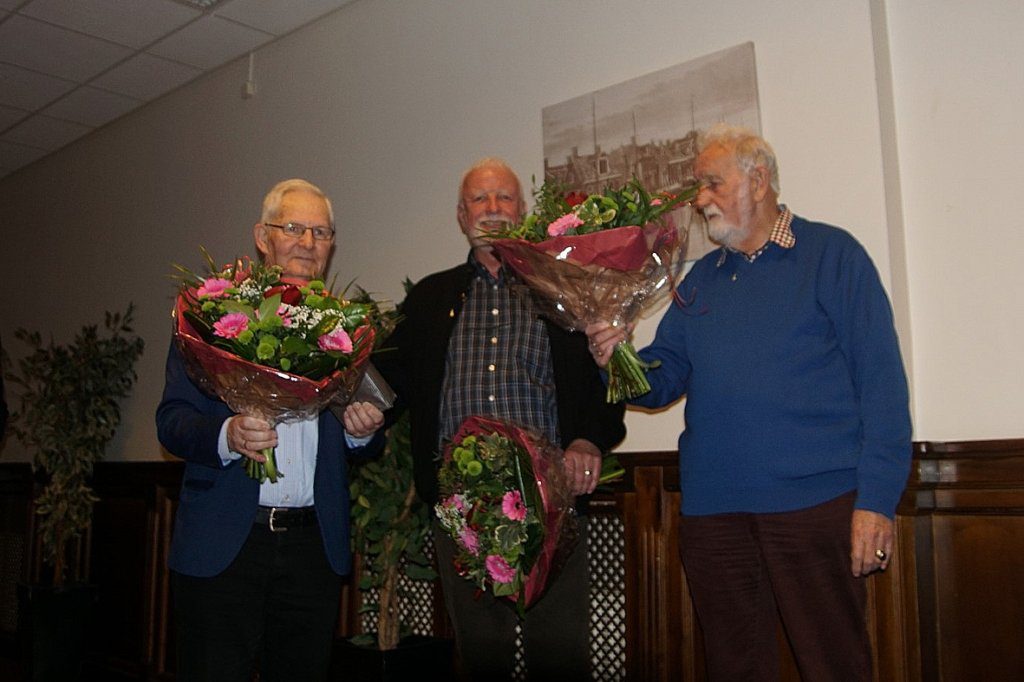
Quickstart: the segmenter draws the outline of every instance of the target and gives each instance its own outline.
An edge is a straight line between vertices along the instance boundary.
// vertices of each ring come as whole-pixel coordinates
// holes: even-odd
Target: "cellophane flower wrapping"
[[[569,331],[582,331],[589,324],[603,320],[615,325],[634,323],[645,313],[654,309],[671,295],[684,265],[687,236],[687,229],[679,229],[669,213],[657,221],[642,225],[623,226],[584,234],[558,236],[537,242],[520,239],[497,239],[491,243],[502,260],[533,295],[533,300],[542,313]],[[641,395],[651,389],[643,373],[648,366],[640,360],[631,344],[624,342],[617,347],[609,365],[608,402],[614,402]],[[689,216],[689,207],[680,211]]]
[[[439,477],[440,502],[435,505],[435,513],[456,546],[456,571],[482,589],[509,600],[522,615],[541,596],[577,541],[578,535],[569,482],[564,472],[563,452],[534,430],[504,421],[485,417],[470,417],[461,426],[446,448]]]
[[[658,222],[642,226],[625,226],[587,234],[560,236],[537,242],[515,239],[500,239],[491,243],[502,260],[535,295],[534,299],[544,313],[569,331],[582,331],[588,324],[600,320],[623,324],[636,321],[644,311],[654,307],[670,294],[684,262],[686,230],[677,230],[670,215]]]
[[[252,362],[206,342],[184,315],[185,299],[179,295],[176,305],[174,339],[185,361],[186,369],[193,382],[207,393],[216,396],[237,413],[258,416],[274,423],[295,422],[314,418],[332,403],[346,405],[359,386],[374,342],[375,331],[369,327],[362,327],[353,334],[353,346],[358,348],[350,365],[344,370],[335,371],[323,378],[315,380]]]
[[[576,191],[567,192],[557,181],[546,181],[534,191],[535,207],[519,224],[490,232],[491,243],[501,259],[533,294],[541,312],[570,331],[580,331],[593,322],[606,321],[616,326],[634,322],[672,292],[683,267],[687,232],[677,230],[671,213],[681,213],[687,228],[693,213],[689,204],[701,189],[697,184],[673,192],[650,193],[636,177],[620,188],[606,188],[603,192],[586,195]],[[607,360],[608,382],[607,400],[611,403],[642,395],[651,389],[644,371],[658,365],[643,362],[628,339],[618,343]]]

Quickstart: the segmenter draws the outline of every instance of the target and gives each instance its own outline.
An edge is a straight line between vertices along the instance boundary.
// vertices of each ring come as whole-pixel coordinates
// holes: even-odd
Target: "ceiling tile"
[[[52,117],[75,122],[89,126],[97,127],[117,118],[140,105],[141,101],[121,95],[87,86],[81,86],[45,109],[41,112]]]
[[[142,48],[170,32],[201,16],[202,12],[168,0],[73,0],[33,0],[18,11],[23,14],[60,26],[92,35],[135,48]]]
[[[12,170],[28,164],[42,157],[48,153],[47,150],[35,148],[29,146],[7,142],[0,138],[0,169]]]
[[[279,36],[314,20],[350,2],[352,0],[278,0],[274,2],[263,0],[233,0],[217,10],[216,14],[267,32]]]
[[[206,69],[214,68],[256,48],[274,37],[266,33],[249,28],[215,16],[207,16],[189,25],[149,48],[147,52]]]
[[[79,82],[84,82],[129,55],[132,51],[127,48],[38,21],[17,15],[13,15],[0,25],[0,61]]]
[[[23,118],[25,118],[30,112],[18,108],[5,106],[0,105],[0,131],[4,130]]]
[[[7,64],[0,63],[0,104],[33,110],[45,105],[75,87],[74,83],[66,80],[31,71]]]
[[[92,130],[90,127],[41,115],[35,115],[7,131],[0,137],[5,141],[21,144],[53,151],[62,147]]]
[[[149,100],[180,86],[202,73],[199,69],[169,61],[145,53],[141,53],[94,80],[91,84],[117,93],[144,100]]]

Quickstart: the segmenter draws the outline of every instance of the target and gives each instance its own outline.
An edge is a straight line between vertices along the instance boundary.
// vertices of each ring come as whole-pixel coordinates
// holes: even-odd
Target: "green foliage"
[[[131,326],[133,307],[130,303],[124,314],[106,312],[105,334],[100,334],[96,325],[85,325],[69,345],[44,344],[39,333],[18,329],[14,337],[28,345],[30,353],[17,362],[17,371],[7,374],[7,378],[20,389],[20,406],[13,416],[12,431],[24,445],[34,452],[33,467],[43,472],[47,481],[37,501],[36,513],[40,515],[39,527],[45,560],[54,566],[54,583],[60,585],[64,577],[64,554],[68,541],[79,536],[89,523],[95,497],[88,483],[95,463],[103,458],[106,446],[117,430],[121,419],[119,400],[128,395],[137,377],[133,366],[144,349],[144,341],[133,333]]]
[[[642,226],[659,221],[667,213],[694,199],[700,186],[696,185],[685,188],[676,194],[660,193],[650,194],[637,179],[633,179],[620,188],[606,188],[602,193],[586,196],[577,192],[567,192],[564,185],[552,180],[545,181],[540,187],[533,190],[534,208],[518,226],[494,234],[494,238],[518,238],[533,242],[549,239],[548,227],[572,213],[578,220],[574,226],[558,234],[580,235],[627,226]]]
[[[413,477],[413,460],[411,451],[409,418],[406,412],[389,430],[387,446],[379,459],[354,464],[351,469],[352,523],[353,549],[362,559],[360,587],[366,601],[374,591],[377,595],[377,603],[364,601],[363,610],[378,612],[378,646],[382,649],[395,648],[402,633],[398,607],[401,588],[399,578],[402,573],[412,580],[432,580],[437,576],[423,548],[430,529],[430,508],[417,497]]]

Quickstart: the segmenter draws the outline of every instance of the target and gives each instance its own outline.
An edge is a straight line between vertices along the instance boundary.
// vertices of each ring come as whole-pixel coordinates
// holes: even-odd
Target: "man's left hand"
[[[880,513],[855,508],[852,515],[851,534],[851,569],[854,576],[865,576],[876,570],[885,570],[891,560],[894,549],[894,524],[892,520]]]
[[[564,452],[565,460],[565,468],[570,490],[573,495],[587,494],[592,493],[596,486],[601,473],[602,454],[599,448],[589,441],[582,439],[576,439],[570,443]]]
[[[362,438],[372,435],[385,423],[383,413],[373,404],[365,402],[353,402],[346,407],[342,420],[346,431],[351,437]]]

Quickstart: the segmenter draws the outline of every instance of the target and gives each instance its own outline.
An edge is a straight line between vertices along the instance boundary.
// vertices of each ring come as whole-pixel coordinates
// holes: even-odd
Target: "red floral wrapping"
[[[671,292],[684,263],[686,231],[678,231],[669,217],[664,223],[622,227],[580,235],[553,237],[536,243],[515,239],[493,240],[492,245],[503,261],[535,295],[534,300],[546,315],[570,331],[581,331],[590,323],[600,320],[621,323],[632,322]]]
[[[534,430],[493,418],[474,416],[464,422],[445,450],[445,462],[450,465],[454,448],[467,436],[497,434],[504,436],[524,449],[529,456],[533,475],[533,481],[524,481],[525,485],[534,484],[543,510],[534,510],[543,530],[543,541],[535,558],[529,557],[533,562],[523,581],[523,589],[506,596],[523,611],[536,602],[544,592],[550,579],[559,570],[578,539],[578,532],[572,507],[574,499],[564,469],[563,451]]]
[[[186,368],[192,381],[208,393],[218,397],[237,413],[260,416],[275,423],[292,422],[314,418],[332,402],[346,404],[360,384],[373,345],[374,330],[367,326],[358,328],[353,335],[353,343],[357,353],[349,367],[316,381],[251,362],[205,342],[188,321],[183,313],[187,305],[180,295],[176,303],[174,339],[185,361]]]

